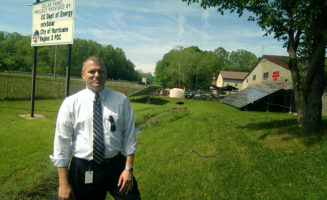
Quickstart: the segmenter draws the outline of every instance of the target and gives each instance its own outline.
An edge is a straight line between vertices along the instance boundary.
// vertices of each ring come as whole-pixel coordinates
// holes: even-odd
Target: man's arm
[[[133,186],[133,178],[132,171],[128,170],[124,170],[121,174],[118,183],[118,187],[122,187],[120,188],[120,192],[128,194],[127,193],[132,190]],[[133,167],[133,165],[134,155],[132,154],[126,156],[126,161],[125,168],[129,168]]]
[[[72,135],[74,131],[72,121],[73,118],[71,114],[70,107],[70,103],[65,99],[60,108],[58,114],[57,118],[55,134],[54,143],[54,156],[51,156],[52,161],[57,168],[58,176],[59,180],[58,197],[60,200],[65,199],[70,199],[72,196],[72,188],[68,181],[68,167],[71,153],[72,145]]]
[[[69,199],[73,196],[72,189],[72,188],[68,181],[68,171],[67,167],[59,167],[57,168],[59,180],[58,197],[60,199]]]
[[[123,147],[124,152],[126,155],[126,159],[125,168],[129,168],[134,166],[133,165],[134,156],[137,146],[135,128],[135,121],[133,113],[133,111],[130,104],[127,99],[127,98],[124,99],[123,108],[123,120],[124,118],[123,127]],[[118,187],[120,187],[120,192],[128,194],[127,193],[132,190],[133,186],[133,177],[132,172],[131,170],[127,170],[125,169],[121,174],[118,183]]]

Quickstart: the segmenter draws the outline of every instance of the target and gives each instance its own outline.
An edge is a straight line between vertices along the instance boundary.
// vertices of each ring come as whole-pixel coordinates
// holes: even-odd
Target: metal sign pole
[[[72,44],[68,44],[67,59],[66,77],[66,97],[70,96],[69,95],[70,79],[70,74],[71,62],[71,58]]]
[[[36,77],[36,73],[37,57],[37,47],[34,47],[34,60],[33,64],[32,77],[32,88],[31,105],[31,117],[34,117],[34,110],[35,94],[35,87]]]
[[[34,112],[35,96],[35,90],[36,74],[37,58],[37,48],[35,45],[34,50],[34,59],[33,63],[32,78],[32,87],[31,104],[31,117],[34,117]],[[40,3],[40,0],[36,0],[36,3]]]

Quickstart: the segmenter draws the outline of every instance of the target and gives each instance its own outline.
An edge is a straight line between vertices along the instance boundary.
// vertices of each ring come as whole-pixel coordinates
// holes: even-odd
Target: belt
[[[115,157],[121,153],[121,152],[117,150],[115,150],[111,151],[108,155],[104,155],[106,156],[103,158],[108,159]]]

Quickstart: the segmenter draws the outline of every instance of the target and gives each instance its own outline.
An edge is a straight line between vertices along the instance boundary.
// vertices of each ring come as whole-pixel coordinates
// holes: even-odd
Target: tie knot
[[[99,94],[97,92],[95,95],[94,101],[97,102],[99,101]]]

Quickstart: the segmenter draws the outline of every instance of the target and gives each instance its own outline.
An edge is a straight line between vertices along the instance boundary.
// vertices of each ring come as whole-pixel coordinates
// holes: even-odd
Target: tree
[[[301,128],[306,131],[318,130],[322,128],[322,103],[321,98],[325,89],[327,77],[324,72],[324,65],[326,53],[327,33],[327,0],[256,0],[201,0],[201,5],[203,8],[212,7],[217,7],[218,12],[222,14],[227,10],[238,13],[240,17],[247,10],[250,14],[249,21],[254,21],[267,33],[264,35],[273,35],[275,39],[282,40],[288,52],[289,56],[288,65],[291,71],[293,82],[293,87],[298,117],[298,123]],[[190,3],[200,2],[198,0],[181,0]]]
[[[241,50],[233,51],[231,52],[229,57],[230,61],[230,65],[234,67],[236,70],[234,71],[250,71],[252,68],[258,61],[257,57],[252,53],[248,51],[240,49]]]
[[[177,84],[178,85],[184,86],[189,89],[209,89],[214,74],[219,70],[221,65],[218,59],[213,52],[209,51],[201,51],[198,47],[192,46],[186,48],[179,46],[166,53],[162,60],[158,61],[156,66],[155,73],[157,82],[165,87],[173,87]]]
[[[219,59],[220,63],[219,65],[221,69],[228,71],[245,71],[247,72],[251,70],[254,65],[258,62],[258,58],[252,53],[246,50],[240,49],[236,51],[228,52],[223,47],[219,47],[213,51],[214,55]]]
[[[214,53],[217,58],[221,61],[222,66],[226,66],[230,65],[229,60],[229,52],[227,51],[222,47],[218,47],[218,48],[214,50]]]
[[[74,44],[72,45],[71,76],[80,76],[82,68],[82,64],[85,59],[90,56],[97,56],[103,58],[107,67],[108,77],[110,78],[134,81],[138,80],[139,75],[137,71],[134,70],[135,66],[131,61],[127,59],[122,49],[118,48],[114,48],[110,45],[102,45],[92,40],[74,39]],[[31,36],[23,36],[17,33],[9,33],[0,31],[0,71],[6,71],[8,70],[29,72],[32,70],[33,62],[33,49],[30,44]],[[55,48],[52,46],[43,46],[38,48],[38,52],[37,61],[38,59],[37,70],[38,73],[45,73],[49,74],[54,72],[54,63],[56,63],[56,74],[62,75],[66,75],[67,57],[67,45],[60,45]]]

